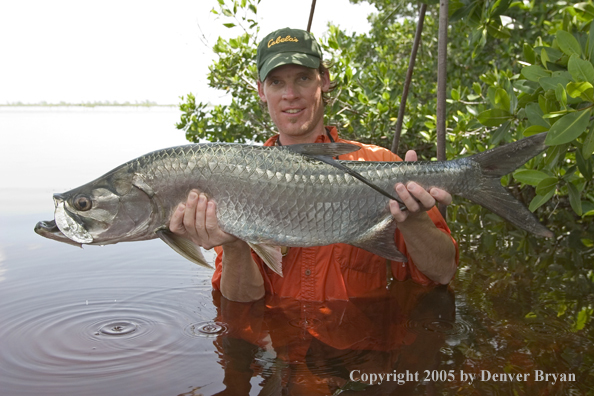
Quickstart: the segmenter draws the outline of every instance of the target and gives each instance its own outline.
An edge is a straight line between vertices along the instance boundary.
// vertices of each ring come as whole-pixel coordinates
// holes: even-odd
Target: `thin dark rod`
[[[439,19],[438,48],[437,107],[436,121],[437,139],[437,160],[441,161],[446,160],[446,149],[445,145],[446,141],[446,90],[447,68],[447,40],[448,18],[448,0],[440,0]],[[439,205],[441,213],[445,217],[446,207],[443,205]]]
[[[310,32],[313,19],[314,12],[315,10],[316,0],[312,0],[312,2],[309,19],[307,28],[307,32]]]
[[[418,48],[421,41],[421,38],[427,6],[425,3],[421,3],[418,22],[407,72],[402,95],[397,121],[395,128],[394,136],[391,151],[396,154],[398,149],[401,132],[408,94],[416,59]]]

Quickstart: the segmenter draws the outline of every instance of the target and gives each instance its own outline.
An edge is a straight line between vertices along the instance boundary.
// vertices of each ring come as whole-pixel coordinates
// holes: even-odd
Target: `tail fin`
[[[553,237],[553,233],[541,224],[533,213],[528,210],[523,204],[516,199],[501,185],[500,178],[504,175],[510,173],[547,148],[544,142],[547,133],[541,133],[512,143],[477,154],[467,159],[479,163],[482,173],[482,178],[480,188],[460,195],[488,209],[520,228],[540,236]]]

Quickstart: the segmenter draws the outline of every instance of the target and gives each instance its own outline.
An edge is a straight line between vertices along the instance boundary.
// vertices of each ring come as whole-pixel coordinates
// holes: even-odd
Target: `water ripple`
[[[163,366],[171,366],[170,360],[175,355],[175,374],[171,373],[173,377],[180,376],[196,356],[196,350],[213,349],[212,341],[193,340],[185,336],[183,328],[196,319],[212,317],[214,312],[203,312],[193,303],[204,298],[194,286],[145,292],[140,288],[127,289],[127,294],[132,296],[119,300],[105,299],[115,289],[85,290],[90,299],[83,302],[72,302],[72,292],[66,291],[26,298],[14,301],[8,314],[3,313],[3,325],[0,329],[0,365],[3,369],[3,386],[16,391],[25,388],[31,390],[31,378],[35,378],[35,386],[43,394],[74,394],[66,391],[68,379],[76,378],[75,387],[104,388],[106,379],[113,381],[124,379],[127,384],[132,384],[125,379],[140,372],[144,375],[163,375]],[[139,390],[136,383],[134,389]]]

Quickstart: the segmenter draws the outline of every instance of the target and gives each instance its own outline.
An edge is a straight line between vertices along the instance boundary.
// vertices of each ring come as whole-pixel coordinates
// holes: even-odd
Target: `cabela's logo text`
[[[280,36],[275,39],[270,39],[268,43],[268,48],[269,48],[274,45],[281,43],[288,42],[296,42],[300,41],[296,38],[289,35],[287,35],[287,36],[283,38]]]

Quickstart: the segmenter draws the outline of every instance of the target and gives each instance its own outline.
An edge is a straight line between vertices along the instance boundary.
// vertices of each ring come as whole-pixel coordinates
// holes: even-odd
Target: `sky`
[[[0,105],[11,103],[55,103],[64,102],[71,103],[111,101],[136,103],[148,100],[162,104],[176,104],[180,102],[179,97],[190,92],[194,93],[199,101],[221,102],[223,94],[208,87],[206,76],[214,55],[205,42],[212,46],[219,36],[234,37],[241,31],[222,27],[223,21],[209,11],[217,5],[216,0],[171,0],[167,1],[133,0],[106,0],[102,2],[78,0],[0,1]],[[375,9],[368,4],[353,5],[346,0],[318,0],[311,31],[319,38],[323,35],[329,21],[349,31],[366,32],[369,27],[366,16]],[[306,28],[311,5],[311,1],[262,0],[257,9],[262,37],[275,29],[286,27]]]

